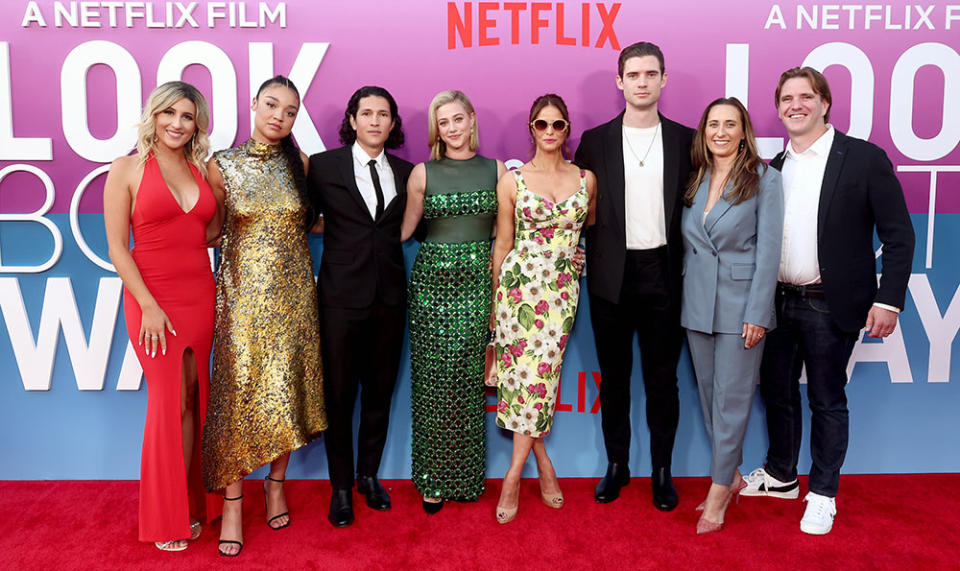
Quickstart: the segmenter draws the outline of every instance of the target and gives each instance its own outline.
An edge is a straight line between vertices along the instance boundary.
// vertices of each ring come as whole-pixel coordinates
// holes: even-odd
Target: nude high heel
[[[511,508],[498,504],[496,510],[496,519],[499,524],[507,524],[514,520],[517,514],[519,506],[519,496],[520,482],[519,478],[516,486],[517,492],[517,505]]]
[[[560,492],[553,494],[549,494],[543,491],[543,483],[541,478],[540,483],[540,488],[541,498],[544,504],[553,509],[559,509],[563,507],[564,503],[564,498],[562,492]]]

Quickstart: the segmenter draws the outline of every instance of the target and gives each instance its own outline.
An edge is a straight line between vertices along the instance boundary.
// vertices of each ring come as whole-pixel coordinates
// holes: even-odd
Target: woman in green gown
[[[497,210],[496,187],[499,176],[507,170],[501,161],[478,156],[477,119],[471,102],[461,91],[443,91],[433,98],[428,113],[431,160],[414,167],[408,182],[402,239],[409,239],[423,218],[426,231],[409,280],[409,321],[411,358],[413,439],[412,446],[412,479],[423,498],[423,508],[429,515],[441,510],[444,500],[474,501],[483,493],[485,476],[485,407],[483,382],[484,352],[488,338],[492,288],[490,264],[491,235]]]

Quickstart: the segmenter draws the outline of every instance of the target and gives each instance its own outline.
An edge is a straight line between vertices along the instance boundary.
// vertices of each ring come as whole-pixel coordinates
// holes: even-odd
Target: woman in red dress
[[[220,502],[216,495],[204,495],[199,454],[209,386],[209,365],[214,319],[215,286],[206,247],[219,229],[221,216],[214,195],[204,177],[208,142],[209,108],[203,95],[193,86],[176,80],[159,86],[151,93],[140,122],[136,154],[118,158],[112,163],[104,189],[104,217],[110,257],[124,285],[124,312],[127,329],[148,383],[148,400],[141,461],[139,540],[153,541],[160,550],[181,551],[201,533],[199,519],[219,516]],[[128,246],[132,228],[134,248]]]

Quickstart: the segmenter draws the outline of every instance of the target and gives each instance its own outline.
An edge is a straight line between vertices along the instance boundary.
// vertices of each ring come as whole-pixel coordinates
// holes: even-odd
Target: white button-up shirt
[[[783,229],[782,251],[778,279],[782,282],[798,285],[814,284],[821,281],[817,248],[818,218],[820,195],[825,170],[835,132],[832,126],[828,125],[828,130],[802,153],[794,151],[792,142],[788,142],[782,169],[782,176],[785,207]]]
[[[372,218],[376,217],[377,198],[368,164],[372,157],[356,142],[352,146],[352,152],[356,184]],[[397,195],[395,179],[384,150],[379,155],[373,158],[376,162],[376,167],[384,198],[384,210]]]

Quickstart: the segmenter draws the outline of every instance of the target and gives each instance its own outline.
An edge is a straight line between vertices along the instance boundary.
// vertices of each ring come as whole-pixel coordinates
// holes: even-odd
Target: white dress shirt
[[[625,191],[625,227],[626,249],[631,250],[641,250],[657,248],[666,244],[666,231],[663,195],[663,173],[664,167],[662,131],[658,126],[647,128],[635,128],[624,125],[622,130],[623,134],[623,152]],[[644,167],[638,164],[643,159]]]
[[[788,142],[785,153],[782,174],[785,210],[784,214],[782,252],[778,277],[779,281],[796,285],[807,285],[821,282],[817,246],[819,199],[825,170],[835,132],[832,126],[828,125],[827,131],[802,153],[797,153],[793,148],[792,142]]]
[[[371,158],[358,143],[354,142],[352,146],[352,152],[356,184],[372,218],[376,218],[377,197],[368,164]],[[376,162],[376,167],[384,198],[384,211],[397,194],[395,178],[384,151],[381,151],[377,157],[373,158]]]

